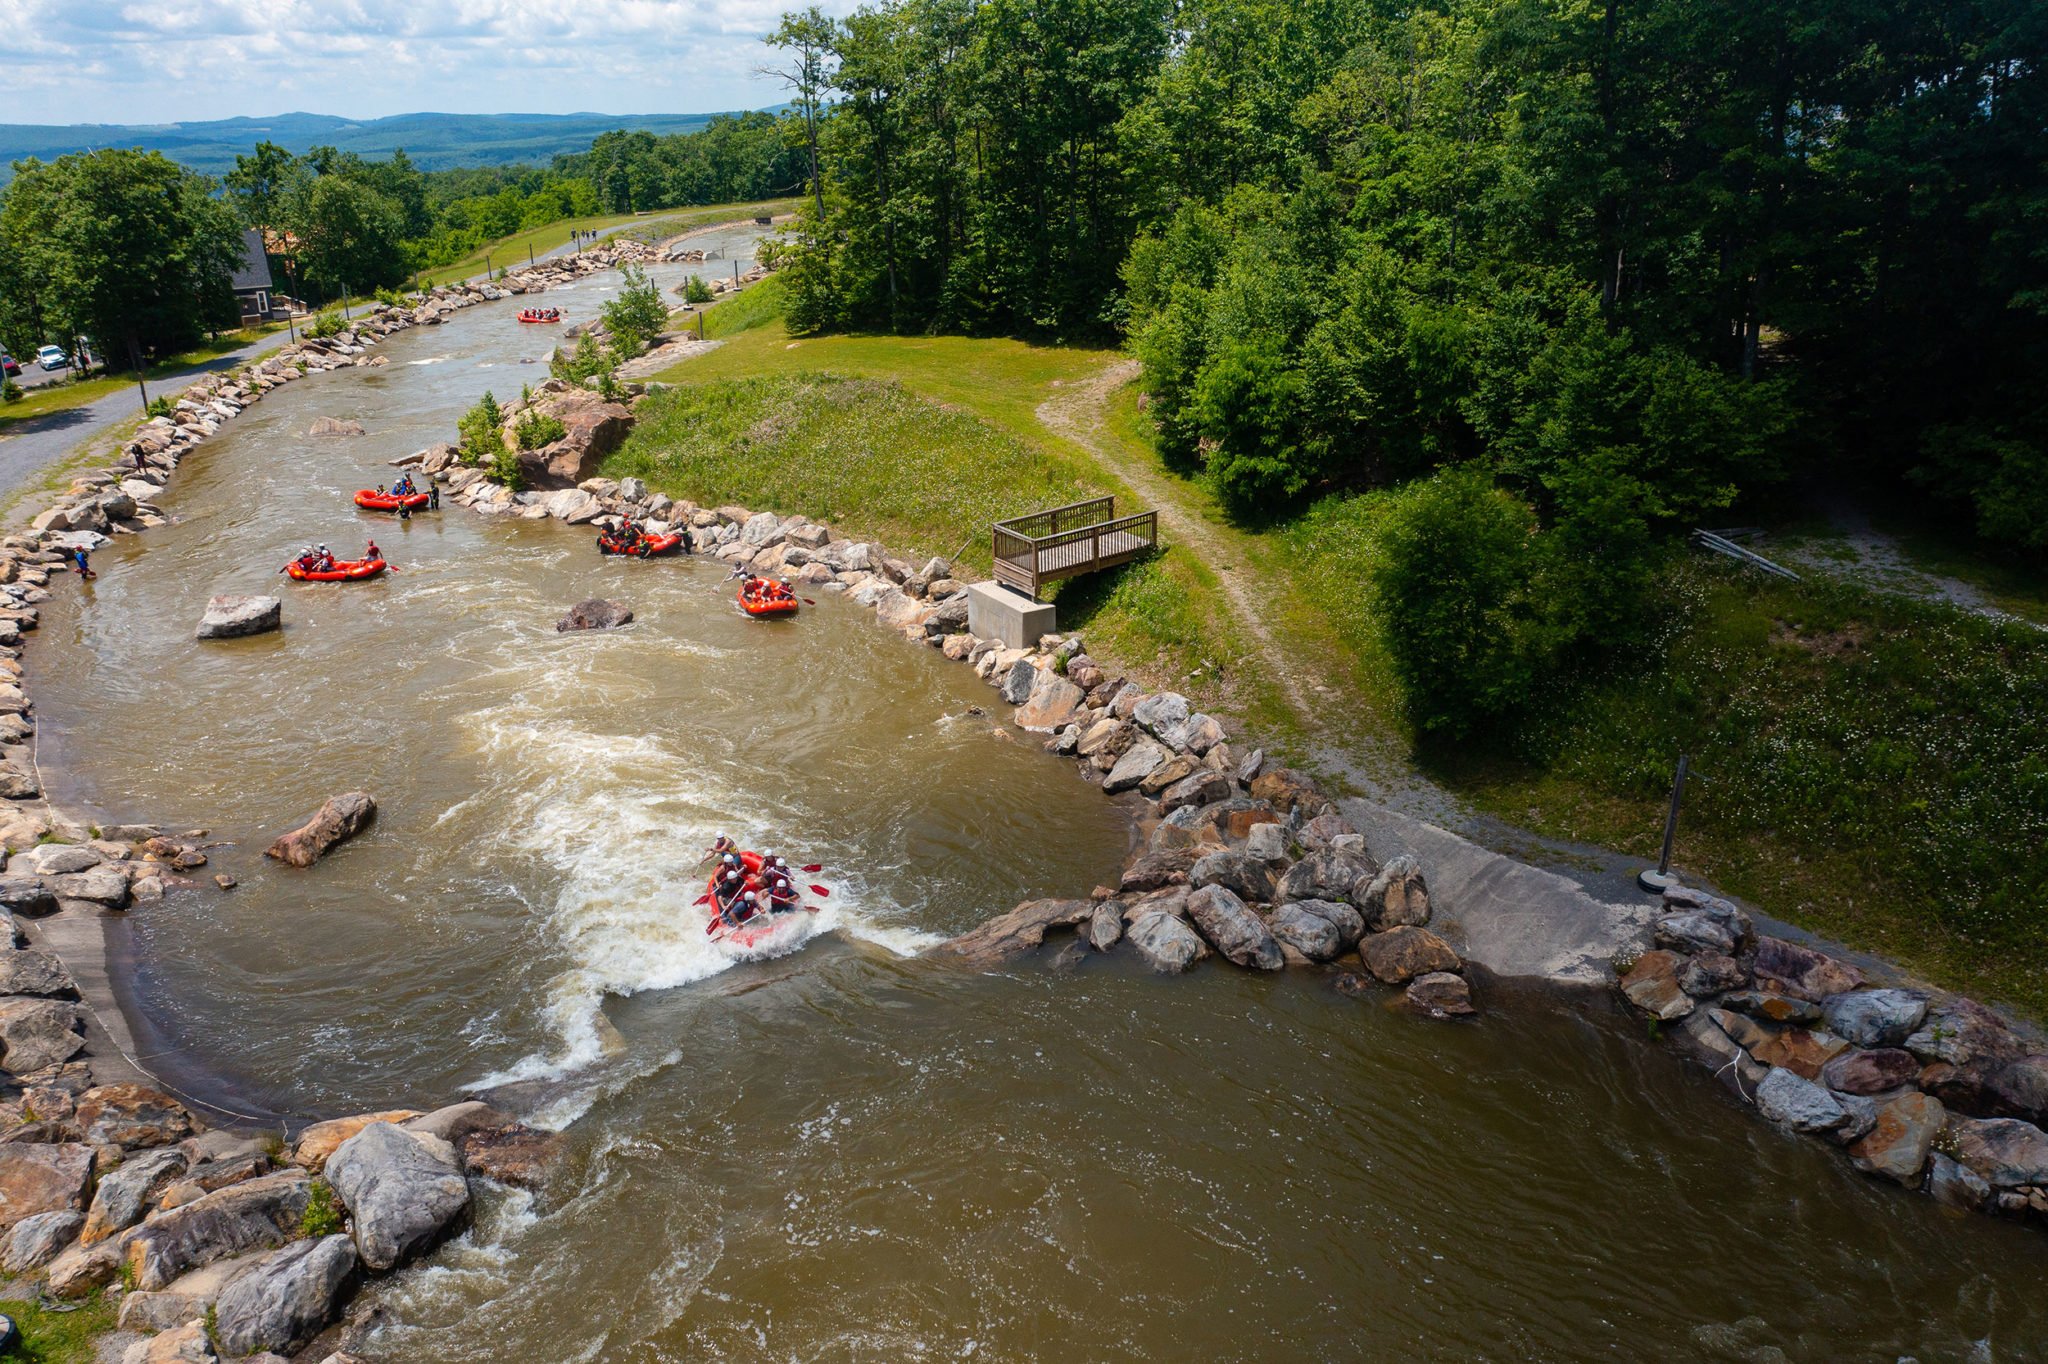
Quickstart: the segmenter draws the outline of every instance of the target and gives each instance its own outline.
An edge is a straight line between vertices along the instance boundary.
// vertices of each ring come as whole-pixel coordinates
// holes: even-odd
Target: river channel
[[[1211,963],[1182,979],[1153,979],[1124,955],[969,972],[916,952],[1025,897],[1081,894],[1114,874],[1132,838],[1125,814],[1025,736],[971,710],[993,699],[971,676],[829,596],[791,623],[738,617],[717,563],[602,561],[586,528],[488,519],[454,506],[401,523],[353,510],[350,491],[391,477],[385,461],[442,439],[486,386],[512,396],[553,341],[504,302],[384,342],[389,366],[314,377],[270,395],[187,461],[163,500],[177,524],[108,546],[90,589],[58,591],[29,650],[46,783],[69,809],[210,831],[235,890],[187,889],[130,915],[130,1012],[224,1101],[295,1117],[440,1101],[507,1084],[528,1118],[566,1131],[570,1155],[547,1195],[486,1193],[473,1228],[375,1292],[388,1317],[370,1348],[378,1361],[985,1360],[2030,1360],[2048,1358],[2048,1239],[1873,1182],[1812,1141],[1779,1135],[1599,1002],[1493,987],[1477,1024],[1446,1027],[1338,996],[1319,976],[1256,976]],[[704,942],[692,868],[716,832],[826,866],[816,937],[776,961],[735,963]],[[334,792],[365,788],[381,804],[374,828],[307,873],[265,864],[260,848]],[[209,594],[281,590],[284,633],[204,646],[190,636]],[[373,533],[399,571],[367,585],[291,586],[274,570],[309,541],[351,557]],[[609,635],[556,634],[561,610],[593,594],[627,601],[638,619]],[[613,286],[611,277],[549,295],[578,320]],[[360,438],[306,437],[317,416],[360,419]]]

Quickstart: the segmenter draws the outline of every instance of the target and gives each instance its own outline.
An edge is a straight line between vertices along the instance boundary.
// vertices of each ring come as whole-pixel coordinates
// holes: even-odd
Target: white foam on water
[[[404,362],[410,366],[423,366],[441,363],[445,362],[453,358],[452,353],[411,360]]]

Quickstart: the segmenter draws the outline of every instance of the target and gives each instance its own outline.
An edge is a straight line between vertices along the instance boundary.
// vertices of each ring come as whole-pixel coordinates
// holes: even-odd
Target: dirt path
[[[1830,521],[1846,554],[1830,554],[1827,542],[1789,548],[1785,557],[1796,566],[1809,571],[1851,577],[1883,591],[1926,600],[1938,600],[1962,610],[1996,620],[2047,628],[1998,608],[1978,587],[1957,578],[1932,573],[1914,564],[1900,541],[1876,528],[1861,507],[1837,491],[1823,491],[1815,494],[1815,505]]]
[[[1306,668],[1276,640],[1266,623],[1266,616],[1238,571],[1245,556],[1228,543],[1228,537],[1185,503],[1186,494],[1143,461],[1128,459],[1105,430],[1107,405],[1113,394],[1138,376],[1138,361],[1123,359],[1086,380],[1066,386],[1038,406],[1034,415],[1048,431],[1084,448],[1131,486],[1158,515],[1163,529],[1215,572],[1237,625],[1258,650],[1260,664],[1278,684],[1297,720],[1311,733],[1321,732],[1310,693],[1330,690],[1322,678]]]

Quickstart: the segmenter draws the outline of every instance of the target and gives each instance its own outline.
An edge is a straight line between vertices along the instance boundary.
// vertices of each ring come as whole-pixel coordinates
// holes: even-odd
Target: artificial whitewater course
[[[588,526],[439,509],[402,521],[353,508],[353,490],[390,480],[389,462],[444,439],[485,388],[513,398],[555,340],[504,298],[382,340],[386,362],[278,387],[190,456],[159,500],[170,522],[100,550],[90,586],[54,581],[29,652],[41,787],[56,807],[107,826],[146,821],[206,847],[193,884],[108,918],[108,971],[144,1068],[222,1126],[277,1131],[363,1111],[432,1108],[479,1095],[552,1142],[544,1179],[471,1182],[464,1220],[401,1271],[371,1278],[301,1357],[394,1361],[1444,1359],[2048,1359],[2048,1237],[2018,1222],[1966,1215],[1853,1170],[1829,1145],[1764,1125],[1608,998],[1489,980],[1477,1019],[1447,1024],[1398,1007],[1399,991],[1348,996],[1321,970],[1242,971],[1214,959],[1165,977],[1135,953],[1043,950],[984,965],[928,950],[1022,901],[1114,886],[1143,833],[1130,809],[995,715],[978,678],[828,591],[787,621],[747,619],[716,559],[601,557]],[[716,834],[820,869],[800,931],[772,955],[727,951],[705,934],[703,853]],[[333,793],[373,792],[375,821],[309,869],[264,859],[263,848]],[[217,593],[282,594],[284,630],[223,643],[192,639],[198,612]],[[310,542],[352,559],[373,534],[392,569],[371,582],[287,585],[276,569]],[[564,607],[594,597],[631,606],[624,629],[558,632]],[[617,279],[606,273],[550,290],[549,304],[586,318]],[[362,436],[308,436],[318,417],[360,422]],[[360,1151],[328,1167],[340,1184],[370,1158]]]

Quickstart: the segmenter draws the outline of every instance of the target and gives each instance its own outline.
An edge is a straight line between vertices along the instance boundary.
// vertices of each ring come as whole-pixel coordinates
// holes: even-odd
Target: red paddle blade
[[[693,906],[701,906],[709,903],[711,898],[709,894],[698,897],[693,903]]]
[[[828,898],[831,893],[829,889],[821,885],[813,884],[808,887],[812,892],[822,897]]]
[[[822,864],[809,864],[799,869],[808,874],[813,874],[822,871]]]

